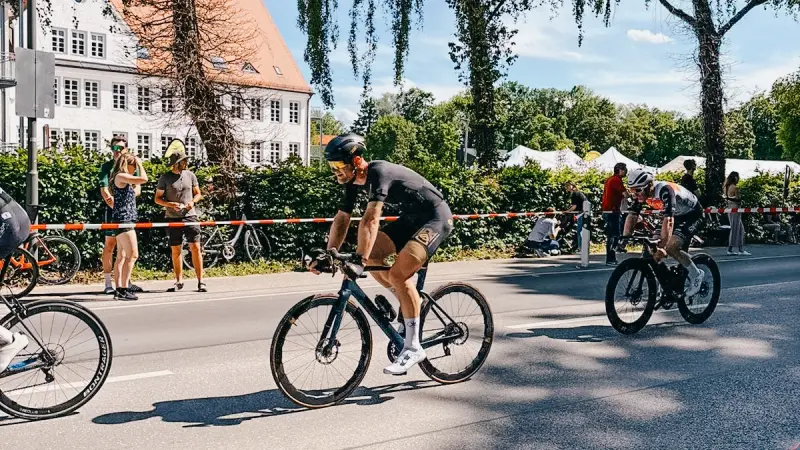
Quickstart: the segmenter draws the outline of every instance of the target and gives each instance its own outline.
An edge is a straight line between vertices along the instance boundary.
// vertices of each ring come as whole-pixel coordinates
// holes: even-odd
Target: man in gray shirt
[[[172,222],[199,222],[198,215],[195,205],[202,197],[195,174],[188,170],[188,156],[181,153],[175,153],[170,156],[171,171],[164,174],[159,179],[155,196],[155,203],[166,208],[166,220]],[[203,277],[203,264],[201,252],[200,233],[200,227],[195,225],[167,229],[171,248],[172,261],[176,282],[167,292],[176,292],[183,288],[182,258],[181,252],[184,236],[189,244],[192,256],[192,261],[198,280],[198,292],[207,292]]]

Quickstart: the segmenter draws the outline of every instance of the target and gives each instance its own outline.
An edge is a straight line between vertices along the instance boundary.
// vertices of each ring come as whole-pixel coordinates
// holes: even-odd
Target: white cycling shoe
[[[426,352],[422,349],[403,349],[400,354],[392,364],[384,369],[383,372],[390,375],[404,375],[415,365],[427,358]]]
[[[14,358],[28,345],[29,341],[26,335],[19,333],[15,333],[13,336],[13,341],[10,343],[0,347],[0,373],[6,370]]]
[[[699,275],[694,279],[690,279],[691,284],[686,293],[687,298],[691,297],[698,293],[701,289],[705,274],[702,269],[698,269]]]

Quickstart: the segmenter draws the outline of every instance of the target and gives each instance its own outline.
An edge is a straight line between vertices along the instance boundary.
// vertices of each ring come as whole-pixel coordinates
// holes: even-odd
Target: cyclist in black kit
[[[325,156],[339,183],[346,185],[344,199],[330,229],[328,249],[340,247],[344,241],[359,191],[367,189],[369,201],[358,228],[358,246],[350,267],[357,274],[362,273],[365,265],[383,265],[389,256],[397,254],[396,260],[389,272],[372,272],[378,282],[395,294],[399,301],[405,322],[405,344],[394,363],[383,370],[385,374],[401,375],[427,357],[420,343],[419,336],[420,296],[411,279],[430,258],[452,230],[452,214],[441,193],[421,175],[405,167],[385,161],[367,162],[362,155],[366,147],[362,137],[354,134],[343,134],[334,139],[325,147]],[[401,210],[399,219],[379,229],[384,204],[396,206]],[[312,263],[311,270],[318,273]]]
[[[25,210],[16,202],[0,187],[0,260],[4,260],[8,256],[28,238],[31,226],[29,218]],[[23,333],[13,333],[0,325],[0,374],[6,369],[16,355],[20,353],[27,345],[29,341]]]

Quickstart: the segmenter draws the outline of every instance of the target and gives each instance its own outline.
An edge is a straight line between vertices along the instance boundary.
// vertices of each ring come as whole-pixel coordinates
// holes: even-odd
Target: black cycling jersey
[[[433,210],[443,202],[443,195],[428,181],[417,173],[405,167],[385,161],[373,161],[368,164],[366,184],[362,185],[351,183],[346,186],[344,198],[340,207],[341,211],[351,214],[354,208],[359,190],[367,189],[369,193],[369,202],[378,201],[398,207],[402,213],[412,213]]]
[[[17,203],[0,187],[0,260],[9,255],[14,249],[23,243],[30,233],[30,222],[27,214],[23,208]]]

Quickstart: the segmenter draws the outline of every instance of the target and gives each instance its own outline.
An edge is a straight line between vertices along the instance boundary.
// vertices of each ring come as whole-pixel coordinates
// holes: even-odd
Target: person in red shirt
[[[611,265],[617,265],[616,252],[616,248],[619,238],[621,230],[621,215],[620,208],[625,191],[625,187],[622,179],[627,175],[627,166],[623,163],[619,163],[614,166],[614,174],[606,180],[602,200],[603,219],[605,223],[606,243],[606,264]]]

